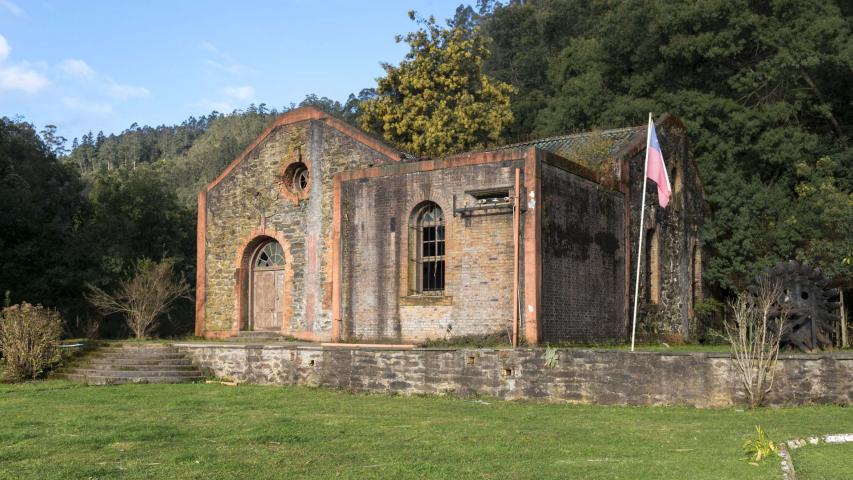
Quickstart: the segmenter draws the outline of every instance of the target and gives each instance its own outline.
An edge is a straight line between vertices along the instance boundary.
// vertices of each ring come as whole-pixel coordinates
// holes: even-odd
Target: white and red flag
[[[634,305],[631,338],[631,351],[634,352],[637,320],[640,270],[643,256],[643,240],[646,235],[644,227],[644,221],[647,179],[653,180],[657,186],[659,204],[661,208],[666,208],[670,200],[672,192],[661,148],[657,136],[654,123],[650,112],[647,133],[647,138],[642,195],[640,213],[640,223],[637,256],[637,266],[634,295]]]
[[[657,187],[659,203],[663,209],[668,205],[671,195],[671,188],[662,152],[656,133],[654,122],[650,118],[649,123],[648,143],[646,153],[646,177],[656,183]]]

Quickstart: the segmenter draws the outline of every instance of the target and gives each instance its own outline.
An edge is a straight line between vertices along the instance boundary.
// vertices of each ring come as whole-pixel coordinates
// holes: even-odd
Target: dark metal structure
[[[762,273],[772,282],[778,282],[782,288],[782,296],[777,314],[783,310],[787,311],[787,318],[782,328],[781,345],[800,349],[809,352],[833,347],[834,326],[839,320],[837,313],[839,294],[838,290],[827,287],[827,281],[819,269],[793,261],[782,262]]]

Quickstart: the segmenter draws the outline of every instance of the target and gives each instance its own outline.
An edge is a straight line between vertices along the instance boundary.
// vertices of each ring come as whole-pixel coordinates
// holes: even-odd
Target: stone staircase
[[[76,358],[60,369],[54,372],[53,377],[97,385],[105,385],[129,383],[187,383],[197,381],[205,377],[185,354],[170,345],[163,344],[129,343],[102,343],[94,345],[85,353]]]

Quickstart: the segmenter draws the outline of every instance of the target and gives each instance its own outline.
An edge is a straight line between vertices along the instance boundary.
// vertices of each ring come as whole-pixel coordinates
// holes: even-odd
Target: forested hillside
[[[423,40],[423,55],[471,44],[480,49],[470,55],[436,55],[429,60],[441,71],[462,75],[479,67],[488,78],[468,86],[472,96],[484,82],[502,82],[512,87],[509,96],[512,120],[496,144],[584,130],[642,124],[649,112],[673,112],[685,122],[705,188],[709,210],[703,235],[708,279],[721,297],[743,286],[756,271],[779,260],[793,258],[819,266],[840,284],[853,289],[853,88],[853,6],[841,0],[716,1],[675,3],[661,0],[552,0],[500,2],[481,0],[474,6],[461,5],[445,29],[457,30],[455,36],[432,30],[432,44],[422,34],[403,38]],[[85,281],[108,288],[141,257],[175,256],[183,274],[194,280],[195,195],[280,112],[253,105],[241,111],[190,118],[178,126],[132,126],[118,135],[90,134],[75,140],[66,156],[54,130],[45,130],[40,139],[27,123],[5,119],[0,127],[0,194],[0,290],[9,290],[12,301],[26,300],[59,306],[75,315],[89,315],[79,296]],[[314,104],[355,124],[376,124],[360,106],[379,97],[403,104],[416,80],[395,78],[339,102],[309,94],[302,104]],[[406,58],[398,67],[386,66],[388,76],[407,75]],[[447,114],[443,128],[462,128]],[[454,61],[469,62],[443,68],[440,63]],[[404,139],[411,133],[397,129],[394,134]],[[448,47],[441,38],[459,40]]]
[[[853,287],[853,153],[850,142],[853,131],[853,29],[851,2],[823,0],[669,2],[642,0],[605,1],[545,0],[496,5],[482,1],[477,8],[459,9],[455,23],[479,25],[491,40],[491,56],[485,66],[487,73],[519,89],[511,101],[516,122],[505,134],[508,141],[602,127],[642,124],[649,112],[673,112],[685,122],[703,178],[710,212],[703,237],[708,251],[708,279],[726,291],[741,286],[760,268],[782,259],[796,258],[822,267],[829,274]]]

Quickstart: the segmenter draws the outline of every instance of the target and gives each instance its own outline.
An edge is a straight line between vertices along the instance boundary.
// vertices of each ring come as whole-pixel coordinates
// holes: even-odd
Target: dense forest
[[[493,144],[599,128],[642,124],[649,112],[673,112],[685,122],[703,182],[709,209],[703,239],[708,256],[706,277],[721,299],[744,286],[757,271],[781,259],[796,259],[819,266],[841,286],[853,289],[853,89],[849,88],[853,75],[853,8],[848,2],[802,0],[689,2],[675,8],[671,2],[646,0],[554,0],[499,2],[481,0],[474,6],[462,5],[442,29],[454,31],[486,53],[482,67],[489,79],[507,85],[512,119]],[[194,281],[195,195],[281,111],[253,105],[244,110],[191,118],[179,125],[153,127],[133,125],[119,134],[90,133],[66,146],[53,127],[38,133],[27,122],[2,119],[0,134],[0,290],[8,292],[8,302],[27,300],[61,308],[72,327],[92,315],[80,295],[86,282],[108,289],[141,258],[174,257],[182,274]],[[354,123],[368,124],[363,107],[385,92],[369,86],[343,103],[309,94],[301,104],[313,104]],[[192,314],[189,304],[161,334],[188,330]]]

